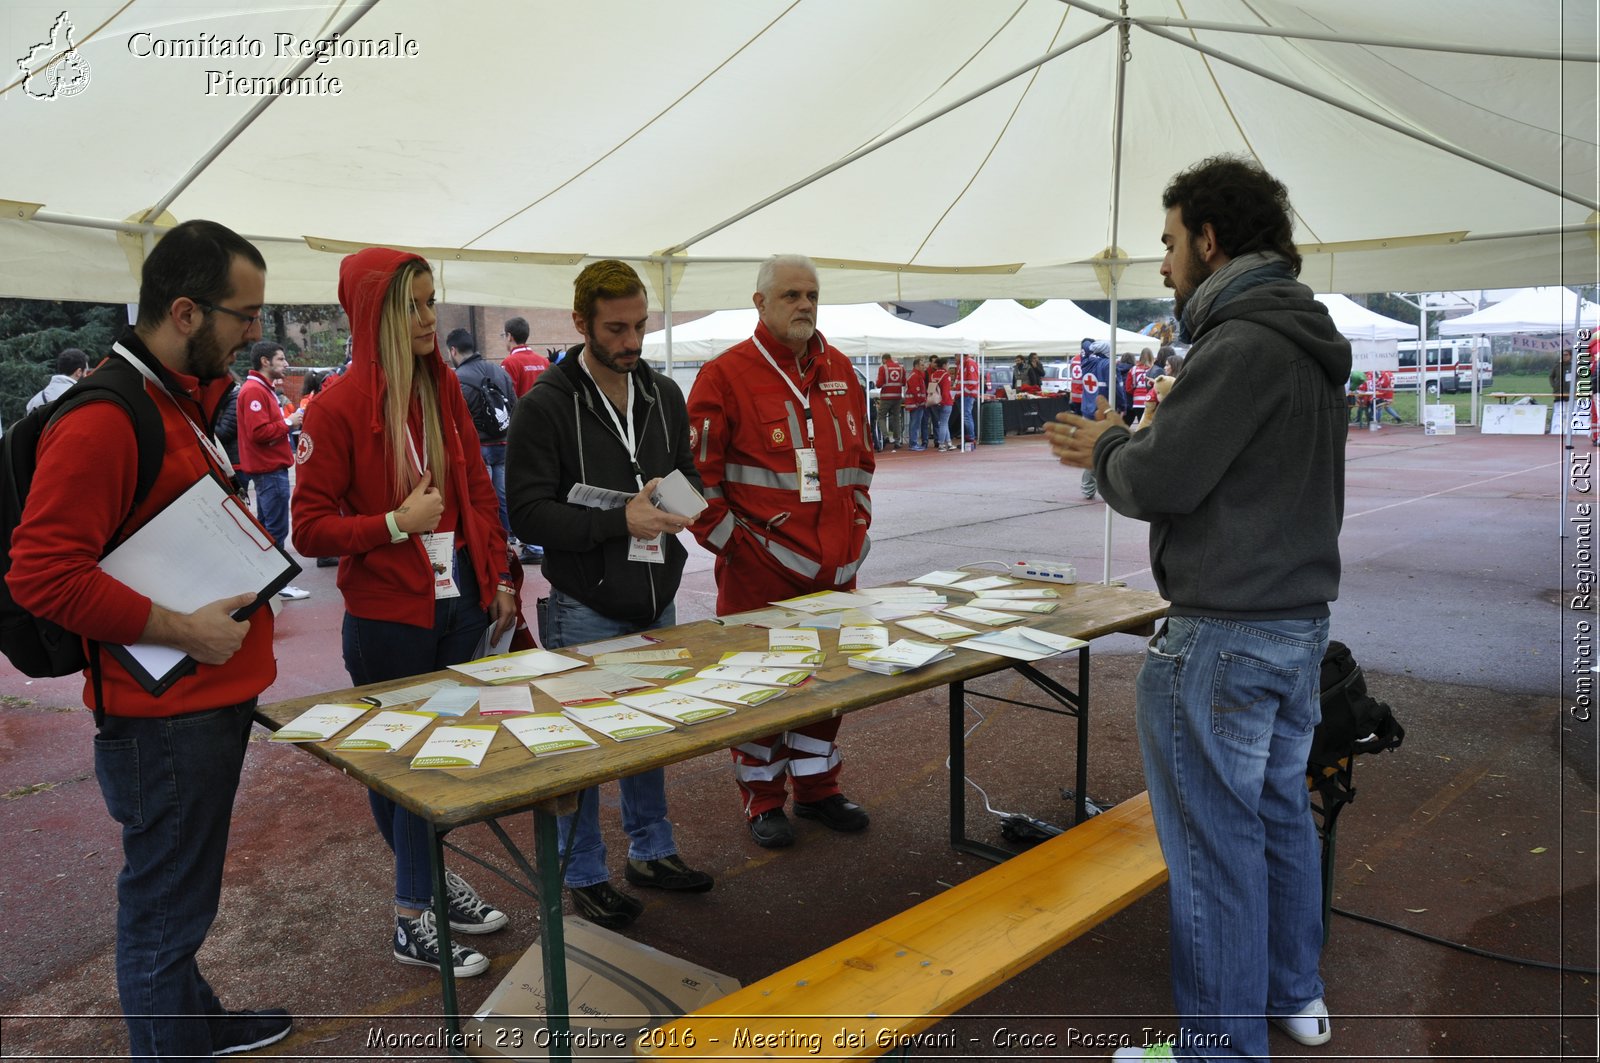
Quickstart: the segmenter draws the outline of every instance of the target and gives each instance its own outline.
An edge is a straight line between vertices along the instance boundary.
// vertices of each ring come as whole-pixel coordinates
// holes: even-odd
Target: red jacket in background
[[[802,376],[787,347],[759,323],[754,336],[707,363],[696,377],[688,401],[691,445],[709,506],[691,528],[697,539],[718,556],[719,607],[748,608],[771,599],[760,596],[761,588],[782,584],[794,592],[853,587],[857,571],[870,548],[867,532],[872,517],[868,493],[875,465],[866,399],[851,363],[818,333],[809,342],[813,361]],[[805,409],[810,410],[812,430],[809,446],[816,452],[821,484],[821,501],[801,502],[796,450],[807,446]],[[748,572],[752,604],[745,604],[735,583]],[[763,346],[776,364],[770,364],[759,349]],[[803,407],[794,388],[808,399]]]
[[[905,404],[913,408],[924,406],[927,393],[927,376],[925,370],[908,371],[904,392]]]
[[[879,366],[876,383],[882,399],[897,400],[903,397],[906,372],[905,368],[892,360]]]
[[[240,388],[237,401],[239,470],[248,474],[259,474],[288,468],[293,461],[293,454],[289,444],[290,429],[271,383],[259,372],[252,370]]]
[[[160,414],[165,428],[166,451],[161,470],[146,499],[129,515],[137,478],[137,445],[132,420],[112,402],[93,402],[71,412],[43,435],[38,447],[37,466],[20,525],[13,534],[8,584],[18,605],[90,640],[124,645],[137,642],[149,621],[152,601],[98,569],[107,545],[140,528],[203,476],[223,474],[202,449],[190,421],[206,430],[232,385],[227,378],[204,382],[165,370],[137,337],[128,331],[117,344],[157,373],[173,396],[147,381],[145,387]],[[239,650],[222,666],[199,665],[159,697],[151,695],[109,654],[101,653],[104,705],[110,716],[168,717],[238,704],[257,696],[276,679],[271,608],[259,608],[250,617],[250,628]],[[94,705],[93,683],[85,670],[84,704]]]
[[[1072,357],[1069,363],[1069,382],[1070,388],[1069,401],[1073,403],[1081,403],[1083,395],[1083,355],[1081,351]]]
[[[1136,409],[1145,407],[1149,402],[1154,386],[1149,374],[1149,367],[1136,364],[1127,370],[1125,385],[1125,389],[1130,398],[1131,406]]]
[[[979,397],[981,390],[981,375],[976,359],[969,355],[963,357],[961,364],[961,385],[962,395],[966,397]]]
[[[306,413],[296,454],[297,476],[291,506],[294,547],[305,556],[340,556],[338,582],[348,612],[356,616],[431,628],[434,622],[433,571],[420,535],[392,544],[385,517],[412,489],[395,481],[382,409],[387,386],[378,358],[378,327],[385,292],[394,273],[417,255],[381,248],[369,248],[346,258],[341,265],[339,298],[350,319],[353,338],[352,363],[342,376],[327,385]],[[448,469],[433,471],[433,482],[444,494],[445,510],[437,531],[455,530],[457,545],[468,548],[482,603],[488,607],[500,583],[511,584],[506,535],[498,519],[498,499],[481,456],[477,434],[455,375],[442,358],[435,343],[434,353],[419,362],[431,374],[438,397]],[[414,410],[412,429],[420,441],[420,414]]]
[[[520,346],[513,349],[500,364],[510,377],[519,398],[531,390],[539,378],[552,364],[549,359],[528,346]]]
[[[947,370],[942,369],[928,371],[928,390],[931,391],[933,386],[937,383],[940,389],[941,399],[940,405],[948,407],[953,405],[955,400],[955,380]]]

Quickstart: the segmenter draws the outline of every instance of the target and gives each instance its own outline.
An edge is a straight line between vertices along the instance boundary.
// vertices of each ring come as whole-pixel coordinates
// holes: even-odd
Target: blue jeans
[[[926,432],[927,408],[920,405],[913,405],[910,411],[910,418],[909,441],[911,446],[922,447],[926,445]]]
[[[1174,1052],[1181,1059],[1268,1059],[1266,1014],[1292,1014],[1324,994],[1318,968],[1322,943],[1320,853],[1304,775],[1313,731],[1320,719],[1320,662],[1328,640],[1328,619],[1243,621],[1181,616],[1168,618],[1165,630],[1151,642],[1137,682],[1136,709],[1141,748],[1157,834],[1169,871],[1173,996],[1184,1038]]]
[[[346,612],[343,624],[343,657],[353,685],[359,686],[429,672],[470,660],[488,624],[466,552],[456,551],[455,575],[461,596],[435,601],[435,622],[431,628],[357,617]],[[430,831],[426,821],[372,790],[368,801],[381,834],[395,855],[395,905],[402,908],[424,909],[431,905]]]
[[[963,396],[961,400],[963,407],[962,423],[964,427],[964,439],[969,442],[976,442],[978,433],[977,411],[978,401],[978,396]]]
[[[278,544],[287,547],[289,540],[289,509],[290,493],[289,474],[287,469],[250,474],[239,473],[241,485],[248,487],[251,482],[255,484],[258,518]]]
[[[507,445],[502,444],[480,444],[480,450],[490,478],[497,495],[499,519],[508,536],[510,532],[507,508],[505,478]]]
[[[938,446],[947,446],[950,442],[949,423],[953,406],[949,405],[941,405],[932,409],[935,418],[936,442]]]
[[[109,814],[122,826],[124,865],[118,877],[116,968],[118,990],[134,1058],[210,1057],[212,1044],[204,1015],[221,1013],[223,1007],[201,973],[195,958],[217,914],[232,810],[252,721],[254,701],[166,718],[136,718],[107,715],[94,741],[95,770]]]
[[[629,857],[642,861],[655,860],[678,853],[667,811],[664,768],[656,768],[619,780],[622,825],[630,840]],[[642,626],[606,617],[553,587],[540,620],[541,638],[546,648],[558,649],[675,624],[675,605],[670,602],[654,620]],[[562,854],[567,860],[564,882],[575,889],[608,881],[605,846],[599,824],[600,788],[591,786],[580,793],[577,813],[559,818],[559,834]]]

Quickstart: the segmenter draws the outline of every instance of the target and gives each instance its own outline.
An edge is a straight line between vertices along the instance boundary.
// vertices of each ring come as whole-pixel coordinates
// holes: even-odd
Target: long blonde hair
[[[407,446],[409,414],[414,400],[421,408],[427,466],[433,471],[433,485],[443,492],[448,471],[438,391],[433,374],[412,351],[410,317],[416,311],[411,290],[417,275],[432,272],[425,262],[414,260],[406,262],[393,276],[385,294],[378,327],[378,360],[387,383],[384,404],[384,419],[397,502],[401,501],[415,488],[421,477],[409,457]]]

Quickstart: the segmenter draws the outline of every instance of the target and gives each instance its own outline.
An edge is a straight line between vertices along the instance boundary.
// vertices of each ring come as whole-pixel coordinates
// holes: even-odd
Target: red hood
[[[379,325],[385,294],[394,275],[410,261],[426,262],[425,258],[414,253],[373,246],[348,256],[341,262],[338,298],[348,317],[352,333],[352,365],[345,375],[374,396],[374,429],[379,427],[386,380],[381,370],[378,342]],[[434,351],[430,367],[437,383],[442,380],[445,364],[435,335]]]

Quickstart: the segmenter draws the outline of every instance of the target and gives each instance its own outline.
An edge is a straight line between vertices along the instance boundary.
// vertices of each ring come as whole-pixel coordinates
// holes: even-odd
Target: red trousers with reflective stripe
[[[841,792],[837,781],[842,766],[834,741],[842,721],[836,717],[790,731],[755,739],[731,750],[745,814],[751,819],[768,810],[783,807],[787,798],[785,778],[792,778],[794,800],[814,803]],[[772,601],[829,588],[765,565],[741,564],[735,572],[719,554],[714,570],[718,589],[718,615],[760,609]]]

